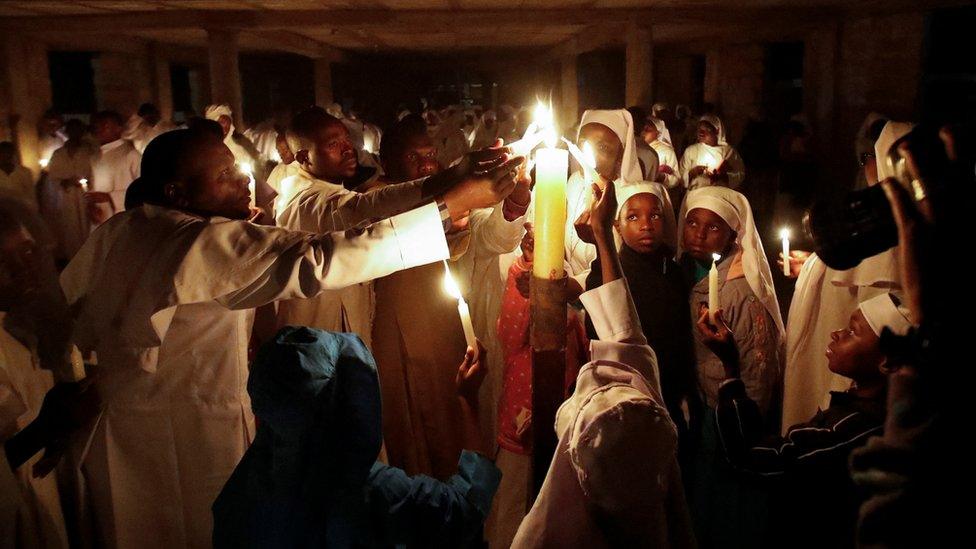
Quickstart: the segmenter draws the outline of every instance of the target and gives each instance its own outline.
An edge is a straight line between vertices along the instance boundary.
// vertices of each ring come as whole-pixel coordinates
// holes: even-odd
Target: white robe
[[[674,148],[670,144],[657,140],[650,146],[658,153],[659,162],[659,166],[667,166],[672,169],[673,174],[666,174],[662,183],[669,189],[680,186],[682,183],[678,161]]]
[[[247,347],[254,307],[284,298],[309,297],[324,289],[336,289],[448,257],[438,207],[429,204],[369,227],[363,233],[314,235],[219,218],[205,219],[175,210],[148,205],[115,216],[95,231],[61,276],[62,286],[75,311],[76,341],[83,350],[96,350],[99,362],[97,384],[104,401],[103,411],[92,429],[76,475],[85,480],[92,519],[100,536],[95,545],[113,547],[211,547],[212,503],[242,456],[253,435],[253,420],[247,390]]]
[[[21,165],[15,165],[13,171],[8,174],[0,168],[0,192],[16,198],[27,204],[36,211],[38,205],[37,200],[33,175],[27,168]]]
[[[104,203],[100,205],[109,216],[124,211],[126,189],[140,175],[141,155],[131,143],[123,138],[100,146],[98,155],[92,159],[92,177],[89,185],[90,191],[110,193],[111,197],[111,205]]]
[[[680,163],[680,177],[690,191],[699,187],[714,185],[710,179],[701,175],[693,179],[688,175],[691,169],[698,166],[704,166],[714,169],[722,165],[728,177],[727,187],[736,189],[740,187],[745,176],[745,168],[743,159],[732,146],[725,144],[712,146],[701,143],[695,143],[685,150]]]
[[[154,125],[150,125],[141,117],[137,114],[133,114],[127,122],[126,127],[123,134],[123,138],[129,140],[141,155],[147,146],[154,138],[163,133],[176,129],[176,126],[170,122],[161,120]]]
[[[57,130],[54,135],[47,134],[39,136],[38,150],[40,159],[50,159],[54,152],[63,145],[67,141],[67,137],[61,130]]]
[[[557,449],[537,499],[518,529],[512,548],[568,548],[641,547],[673,548],[694,546],[677,457],[677,432],[662,399],[656,357],[645,338],[624,278],[583,293],[581,299],[600,339],[591,342],[591,361],[581,368],[573,394],[560,406],[556,417]]]
[[[86,144],[81,144],[72,156],[66,147],[59,148],[52,156],[48,168],[48,175],[42,186],[40,210],[57,240],[59,248],[59,258],[70,259],[77,251],[90,233],[90,225],[82,188],[75,184],[65,188],[61,181],[68,180],[76,183],[82,179],[92,180],[92,161],[95,151]]]
[[[285,228],[319,233],[352,229],[372,219],[383,219],[418,206],[421,200],[421,181],[388,186],[368,193],[360,193],[346,189],[341,185],[318,180],[299,167],[299,173],[285,180],[280,184],[285,191],[281,192],[276,219],[277,225]],[[369,347],[371,339],[375,297],[371,281],[337,290],[327,291],[309,299],[286,300],[279,304],[278,325],[302,325],[333,331],[356,332]]]
[[[0,311],[0,440],[5,440],[24,428],[38,416],[45,395],[54,385],[53,375],[50,371],[41,369],[37,355],[10,334],[3,325],[7,314]],[[42,478],[33,478],[32,467],[43,456],[40,451],[14,472],[25,503],[25,535],[32,537],[38,546],[48,548],[67,548],[68,544],[64,518],[60,502],[56,476],[53,472]],[[5,459],[0,465],[8,466]]]

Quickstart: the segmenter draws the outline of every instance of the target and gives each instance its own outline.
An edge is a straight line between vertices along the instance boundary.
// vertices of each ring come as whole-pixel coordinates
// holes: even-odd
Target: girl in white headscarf
[[[829,401],[830,391],[843,391],[848,388],[849,380],[833,373],[827,367],[821,343],[834,331],[843,327],[859,303],[885,292],[900,290],[900,283],[897,247],[863,260],[857,267],[844,271],[831,270],[815,253],[805,260],[800,270],[788,315],[786,368],[784,374],[784,394],[782,428],[784,433],[793,425],[806,420]],[[893,168],[884,161],[895,145],[911,131],[912,125],[899,122],[886,122],[874,147],[874,158],[868,159],[877,170],[878,180],[894,176]],[[872,171],[865,165],[865,172]]]
[[[644,128],[642,136],[645,142],[657,153],[659,161],[658,173],[655,181],[663,183],[669,190],[681,186],[682,182],[678,161],[668,128],[660,118],[650,117]]]
[[[590,185],[596,183],[603,187],[606,181],[614,181],[617,187],[643,182],[644,176],[638,162],[633,120],[627,109],[613,110],[589,110],[583,113],[576,142],[582,150],[585,142],[589,142],[593,151],[601,181],[588,182],[581,169],[569,178],[567,189],[567,202],[568,206],[565,244],[569,275],[575,278],[582,287],[590,264],[596,256],[595,246],[580,239],[574,225],[579,216],[588,211],[593,194]]]
[[[762,416],[761,421],[767,430],[778,425],[778,397],[782,371],[784,328],[773,284],[771,271],[746,197],[735,190],[714,186],[690,190],[682,207],[680,225],[680,263],[693,286],[689,302],[691,315],[697,322],[709,300],[709,270],[715,253],[721,257],[717,262],[719,309],[735,340],[742,380],[748,397],[756,404]],[[766,493],[753,479],[738,475],[728,465],[721,448],[715,418],[719,387],[726,378],[722,362],[703,342],[701,333],[694,330],[698,382],[703,395],[699,443],[695,451],[690,502],[696,524],[696,536],[703,547],[727,546],[734,539],[736,547],[760,547],[767,520]]]
[[[738,189],[741,185],[745,175],[745,165],[740,155],[727,141],[724,125],[718,117],[713,115],[703,115],[698,121],[697,138],[698,142],[690,146],[685,150],[680,163],[681,177],[689,190],[707,186],[721,186]]]

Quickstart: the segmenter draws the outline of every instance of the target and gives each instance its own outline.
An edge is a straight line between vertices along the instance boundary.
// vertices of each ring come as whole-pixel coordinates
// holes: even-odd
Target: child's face
[[[879,368],[885,361],[880,349],[880,340],[868,324],[862,312],[858,309],[851,316],[848,326],[831,334],[831,342],[827,345],[826,354],[829,369],[836,374],[858,381],[872,378],[882,374]]]
[[[621,209],[615,225],[625,244],[637,253],[648,254],[653,252],[660,247],[663,233],[663,217],[661,201],[655,196],[649,193],[642,193],[629,198]]]
[[[718,130],[710,123],[703,121],[698,124],[697,136],[698,142],[712,146],[716,146],[718,142]]]
[[[735,233],[731,228],[718,214],[703,208],[694,208],[687,213],[683,227],[683,245],[685,252],[695,259],[702,262],[712,262],[712,254],[724,255],[734,238]]]
[[[578,145],[582,149],[584,142],[589,142],[593,148],[597,172],[606,179],[612,181],[618,177],[623,155],[623,145],[619,137],[607,126],[597,123],[589,123],[581,127]]]

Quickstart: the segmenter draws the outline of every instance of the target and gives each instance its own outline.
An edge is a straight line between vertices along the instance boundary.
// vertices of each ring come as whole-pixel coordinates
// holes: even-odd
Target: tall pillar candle
[[[545,279],[555,279],[564,277],[564,244],[567,216],[566,190],[569,152],[550,146],[536,150],[535,216],[534,220],[535,234],[535,246],[533,266],[533,276]]]

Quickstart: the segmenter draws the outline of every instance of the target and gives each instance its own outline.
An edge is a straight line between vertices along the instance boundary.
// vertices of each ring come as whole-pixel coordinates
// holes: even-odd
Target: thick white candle
[[[444,282],[445,288],[449,295],[458,300],[458,311],[467,345],[477,352],[478,350],[477,342],[471,319],[469,308],[461,293],[459,288],[454,280],[446,260],[443,261],[445,269],[445,277]]]
[[[709,283],[708,290],[709,302],[708,300],[709,318],[710,321],[714,326],[715,322],[715,313],[720,307],[719,303],[718,284],[718,272],[716,264],[721,258],[718,254],[713,254],[713,261],[709,273]]]
[[[780,231],[780,237],[782,240],[783,268],[783,274],[786,276],[790,276],[791,272],[790,265],[790,233],[789,229],[785,228]]]

